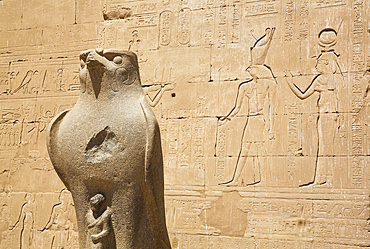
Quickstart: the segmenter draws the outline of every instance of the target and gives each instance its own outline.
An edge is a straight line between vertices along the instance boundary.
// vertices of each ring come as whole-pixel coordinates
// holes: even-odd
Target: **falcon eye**
[[[116,56],[115,58],[114,56],[113,62],[116,64],[121,64],[123,60],[121,56]]]
[[[83,68],[84,68],[84,67],[86,64],[81,58],[80,63],[80,67]]]

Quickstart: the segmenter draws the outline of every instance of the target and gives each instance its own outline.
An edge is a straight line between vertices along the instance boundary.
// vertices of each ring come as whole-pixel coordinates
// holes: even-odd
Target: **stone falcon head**
[[[80,70],[79,75],[81,83],[81,93],[85,93],[94,94],[97,99],[102,92],[118,92],[122,90],[128,91],[127,86],[132,85],[133,88],[141,87],[137,58],[136,54],[130,51],[117,49],[101,49],[97,48],[84,51],[80,53]]]

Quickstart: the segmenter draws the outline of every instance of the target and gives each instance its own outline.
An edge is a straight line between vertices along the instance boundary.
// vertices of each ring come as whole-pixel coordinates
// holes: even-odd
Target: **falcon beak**
[[[98,98],[101,88],[102,80],[104,72],[105,71],[109,68],[110,63],[108,59],[106,59],[103,55],[103,49],[97,49],[93,50],[89,50],[85,52],[87,69],[88,69],[94,92],[96,98]]]

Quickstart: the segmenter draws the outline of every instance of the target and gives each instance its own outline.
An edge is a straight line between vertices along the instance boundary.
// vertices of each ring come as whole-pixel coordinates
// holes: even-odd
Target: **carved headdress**
[[[331,28],[326,28],[322,30],[321,30],[319,34],[318,35],[318,40],[319,44],[322,48],[322,52],[334,51],[333,45],[334,46],[337,42],[337,32],[335,29]]]
[[[265,33],[266,34],[261,37],[260,37],[250,49],[251,49],[251,59],[252,65],[264,65],[268,50],[270,46],[273,35],[276,28],[274,27],[272,28],[266,28]]]

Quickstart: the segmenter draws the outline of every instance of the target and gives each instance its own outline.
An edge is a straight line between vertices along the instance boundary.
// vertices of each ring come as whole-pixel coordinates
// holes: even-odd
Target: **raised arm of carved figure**
[[[101,216],[101,220],[102,226],[103,227],[101,232],[97,234],[93,234],[92,233],[91,238],[94,244],[98,242],[109,235],[110,234],[112,229],[111,224],[111,212],[109,207],[107,207],[107,208],[103,213]]]
[[[153,91],[157,91],[161,89],[161,85],[153,85],[151,86],[143,87],[144,94],[148,94],[148,93]]]
[[[144,93],[145,93],[150,106],[153,107],[155,107],[158,103],[162,97],[162,96],[165,91],[168,91],[174,89],[174,84],[167,84],[162,88],[160,85],[147,87],[143,89]],[[155,95],[154,99],[151,99],[148,95],[149,92],[154,91],[158,91],[159,89],[159,92]]]
[[[24,215],[24,208],[27,203],[26,201],[22,206],[17,220],[14,225],[10,228],[10,232],[11,231],[15,230],[17,226],[18,226],[21,221],[23,221]]]
[[[220,120],[219,124],[222,125],[224,124],[237,114],[240,110],[244,100],[244,98],[246,95],[246,88],[248,85],[249,81],[248,82],[244,82],[240,84],[238,90],[236,99],[235,104],[233,108],[229,113],[229,114],[224,117],[220,118]]]
[[[32,205],[32,202],[30,194],[26,194],[25,197],[25,202],[22,204],[21,209],[19,213],[19,215],[17,220],[13,226],[11,226],[10,231],[12,231],[16,229],[18,225],[22,222],[24,222],[25,214],[27,209],[33,209],[29,206]]]
[[[317,75],[312,81],[311,83],[305,91],[302,91],[298,86],[294,84],[293,79],[289,80],[288,81],[287,76],[285,79],[289,87],[296,96],[302,100],[307,98],[312,95],[315,91],[316,79],[321,75]]]
[[[58,205],[54,205],[50,215],[49,219],[47,223],[41,231],[47,230],[48,229],[52,226],[54,221],[56,217],[56,215],[55,208],[59,205],[61,204],[56,204]]]

